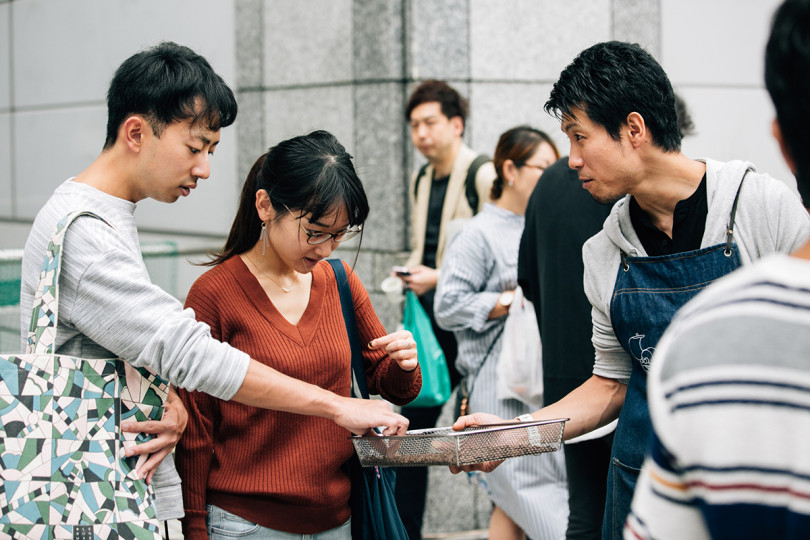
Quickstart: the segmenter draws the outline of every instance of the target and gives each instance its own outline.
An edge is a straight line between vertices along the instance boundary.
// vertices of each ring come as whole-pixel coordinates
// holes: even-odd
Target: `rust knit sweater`
[[[349,506],[350,482],[342,467],[354,452],[347,431],[327,419],[259,409],[213,398],[203,393],[179,391],[189,414],[188,426],[176,450],[176,464],[182,478],[185,513],[183,528],[185,539],[207,538],[205,522],[207,502],[267,528],[308,535],[333,528],[345,523],[351,515]],[[235,256],[202,275],[191,288],[185,305],[193,309],[198,319],[210,325],[212,335],[281,372],[344,396],[350,396],[351,354],[334,273],[325,261],[314,267],[309,304],[297,326],[290,324],[276,309],[240,257]],[[378,394],[395,404],[404,404],[415,398],[421,386],[421,371],[405,372],[383,352],[362,348],[370,394]],[[354,273],[347,269],[362,344],[387,334],[372,307],[367,291]]]

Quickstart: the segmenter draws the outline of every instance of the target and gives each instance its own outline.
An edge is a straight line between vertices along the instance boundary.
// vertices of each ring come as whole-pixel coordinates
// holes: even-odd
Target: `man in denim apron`
[[[802,539],[810,537],[810,405],[810,242],[789,255],[777,255],[763,259],[717,282],[680,310],[660,341],[649,380],[648,398],[654,435],[635,493],[625,538],[691,539],[718,538],[751,539]],[[777,112],[773,130],[806,204],[810,201],[810,157],[806,151],[810,142],[810,0],[787,0],[777,9],[765,55],[765,81]]]
[[[606,424],[618,417],[608,479],[603,538],[620,539],[651,430],[646,395],[647,374],[656,344],[675,312],[708,284],[746,263],[770,253],[786,253],[800,246],[810,233],[810,220],[797,195],[784,184],[756,171],[752,163],[737,161],[723,163],[707,159],[694,160],[681,153],[674,94],[666,74],[652,56],[637,45],[620,42],[604,42],[586,49],[563,71],[544,108],[561,120],[561,128],[571,142],[569,166],[577,171],[582,186],[597,202],[616,202],[602,230],[583,246],[584,287],[592,308],[595,360],[593,376],[563,399],[532,414],[536,418],[570,418],[565,430],[566,440]],[[471,416],[456,422],[455,428],[493,418]],[[476,468],[490,471],[494,463]]]

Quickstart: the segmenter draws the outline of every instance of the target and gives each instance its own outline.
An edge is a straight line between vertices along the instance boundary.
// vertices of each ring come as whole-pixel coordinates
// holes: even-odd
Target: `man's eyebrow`
[[[562,130],[565,132],[569,131],[569,130],[577,125],[577,122],[572,120],[572,121],[567,122],[562,125]]]

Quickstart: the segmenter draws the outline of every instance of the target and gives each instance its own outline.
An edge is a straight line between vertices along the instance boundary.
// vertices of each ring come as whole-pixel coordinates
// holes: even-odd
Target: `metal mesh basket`
[[[455,432],[451,427],[409,431],[403,436],[353,436],[352,441],[362,466],[384,466],[466,465],[509,458],[555,451],[560,450],[566,418],[551,420],[482,425]]]

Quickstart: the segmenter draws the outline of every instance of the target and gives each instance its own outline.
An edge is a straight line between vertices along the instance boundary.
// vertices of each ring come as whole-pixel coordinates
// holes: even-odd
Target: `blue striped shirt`
[[[651,414],[656,435],[637,487],[625,534],[625,538],[752,538],[810,538],[810,262],[776,254],[719,280],[682,309],[659,343],[650,375],[648,390]]]

